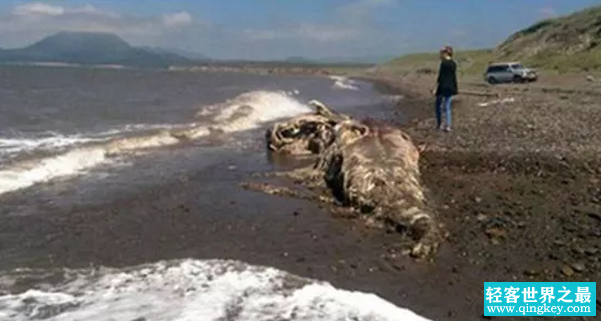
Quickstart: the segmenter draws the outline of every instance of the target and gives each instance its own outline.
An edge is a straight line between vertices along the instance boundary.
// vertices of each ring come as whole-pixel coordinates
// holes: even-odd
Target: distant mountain
[[[319,61],[314,60],[310,59],[300,56],[291,56],[293,57],[289,57],[283,61],[286,61],[284,62],[297,63],[319,63]]]
[[[108,33],[78,32],[61,32],[49,36],[25,48],[5,50],[0,50],[0,62],[53,62],[92,65],[119,65],[139,67],[165,68],[174,65],[188,65],[193,63],[193,60],[171,52],[159,52],[147,50],[143,48],[133,47],[116,35]]]
[[[191,60],[207,62],[208,61],[212,61],[213,59],[203,54],[199,53],[191,52],[175,48],[152,47],[148,46],[139,47],[150,52],[161,54],[174,54]]]
[[[367,56],[345,57],[332,57],[322,58],[317,61],[324,63],[346,63],[369,64],[377,64],[385,62],[393,59],[396,55],[375,55],[373,56]]]
[[[307,58],[300,56],[293,56],[284,60],[285,62],[294,63],[324,64],[373,64],[383,62],[392,59],[392,56],[370,56],[348,57],[338,57],[316,58]]]

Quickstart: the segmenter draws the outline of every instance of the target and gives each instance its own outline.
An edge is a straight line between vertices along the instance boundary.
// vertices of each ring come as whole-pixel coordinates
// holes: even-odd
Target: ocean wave
[[[0,295],[0,319],[19,321],[38,319],[52,321],[99,320],[208,321],[227,320],[232,321],[245,320],[335,321],[339,320],[374,321],[424,321],[428,320],[407,309],[398,307],[373,294],[337,289],[328,283],[302,278],[274,268],[255,266],[236,261],[212,260],[189,260],[167,261],[124,269],[103,268],[64,272],[64,281],[59,284],[42,286],[19,293]],[[37,271],[29,271],[33,277],[39,280],[41,273]],[[0,281],[0,288],[11,282],[7,277]],[[27,272],[19,271],[21,280]]]
[[[112,128],[104,131],[92,133],[82,133],[71,135],[67,135],[54,132],[47,132],[35,135],[20,133],[12,133],[9,135],[0,136],[0,155],[15,154],[27,152],[60,150],[66,148],[93,142],[99,142],[106,141],[124,134],[135,132],[175,128],[178,125],[166,124],[128,124],[116,128]]]
[[[0,170],[0,195],[31,186],[38,183],[46,182],[58,177],[77,175],[102,164],[110,164],[112,157],[124,154],[141,153],[149,149],[175,145],[205,137],[214,132],[229,133],[239,132],[257,128],[268,122],[310,111],[309,107],[299,101],[290,94],[283,92],[253,91],[239,96],[223,103],[204,107],[198,113],[194,122],[181,125],[159,125],[153,128],[147,125],[132,125],[124,127],[121,131],[110,131],[94,137],[80,138],[65,141],[62,146],[75,146],[74,148],[56,155],[22,161]],[[125,131],[134,132],[145,130],[144,134],[114,138]],[[51,141],[55,144],[60,141],[55,138]],[[159,129],[150,132],[149,129]]]
[[[0,155],[7,154],[14,154],[33,151],[36,150],[53,150],[60,149],[74,145],[103,140],[103,138],[85,137],[86,136],[76,135],[70,136],[58,134],[51,134],[44,137],[28,137],[24,136],[8,137],[0,137]]]
[[[84,173],[84,170],[97,166],[106,162],[106,152],[101,148],[89,148],[87,149],[79,149],[55,156],[34,160],[20,162],[0,171],[0,194],[17,190],[42,182],[48,181],[54,178]]]
[[[359,90],[358,84],[353,80],[347,77],[341,76],[330,76],[329,78],[335,81],[332,87],[332,88],[336,89],[351,90]]]

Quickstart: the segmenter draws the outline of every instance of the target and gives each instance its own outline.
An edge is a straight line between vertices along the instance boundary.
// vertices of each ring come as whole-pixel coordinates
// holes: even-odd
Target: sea
[[[381,94],[371,83],[343,77],[264,75],[232,73],[50,67],[2,66],[0,70],[0,216],[13,217],[43,215],[41,209],[50,201],[55,207],[102,203],[123,193],[144,189],[170,179],[185,176],[187,172],[236,158],[251,157],[265,151],[264,131],[272,122],[312,111],[308,101],[317,100],[336,110],[360,117],[382,118],[402,97]],[[228,320],[383,320],[427,320],[406,308],[393,305],[374,294],[336,288],[329,283],[305,278],[268,266],[257,266],[239,261],[215,259],[200,260],[191,258],[157,261],[129,267],[57,268],[43,270],[25,267],[0,271],[0,320],[119,320],[123,321]],[[46,282],[45,274],[58,274],[60,282]],[[24,278],[34,279],[24,288],[14,286]],[[186,133],[187,139],[175,139],[172,133]]]

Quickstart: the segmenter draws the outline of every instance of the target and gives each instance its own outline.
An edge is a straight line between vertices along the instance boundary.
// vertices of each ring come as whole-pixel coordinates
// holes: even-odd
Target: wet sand
[[[3,217],[0,226],[1,259],[0,269],[7,270],[24,267],[37,268],[76,268],[102,265],[107,266],[122,267],[168,259],[188,258],[209,259],[220,258],[241,260],[252,264],[273,266],[299,275],[328,281],[339,287],[376,293],[402,306],[411,305],[419,312],[433,316],[436,310],[445,315],[445,307],[432,308],[441,299],[423,291],[422,281],[429,275],[447,270],[431,265],[417,265],[405,260],[392,264],[381,258],[388,253],[387,246],[397,242],[398,235],[384,235],[378,230],[370,231],[351,221],[334,218],[327,210],[305,201],[245,191],[238,187],[239,183],[247,180],[265,163],[264,155],[257,155],[235,162],[227,162],[191,175],[186,182],[174,182],[158,186],[139,194],[123,195],[113,202],[94,206],[75,206],[68,213],[48,211],[42,215],[18,217]]]
[[[390,258],[400,236],[366,228],[353,220],[336,217],[329,209],[307,201],[246,191],[238,186],[239,182],[253,181],[252,173],[272,170],[259,146],[254,154],[192,173],[183,181],[175,179],[141,192],[120,195],[112,201],[96,205],[75,205],[68,211],[53,212],[51,205],[44,215],[17,217],[0,215],[0,270],[22,267],[87,267],[91,265],[126,266],[166,259],[189,258],[207,259],[222,258],[241,260],[258,265],[268,265],[300,275],[327,281],[338,287],[375,293],[387,300],[434,320],[483,320],[483,281],[601,281],[601,215],[599,211],[601,164],[585,152],[576,153],[573,144],[561,145],[536,153],[504,147],[540,145],[531,135],[522,136],[517,132],[530,131],[527,121],[506,127],[498,126],[509,107],[516,118],[532,114],[532,105],[539,112],[552,110],[545,94],[521,102],[529,109],[509,104],[501,114],[498,109],[477,107],[478,98],[461,97],[455,108],[455,130],[451,135],[432,131],[431,97],[402,91],[403,87],[393,81],[386,88],[395,92],[399,90],[408,97],[398,108],[398,115],[391,115],[392,122],[410,114],[401,125],[418,141],[430,144],[421,162],[424,181],[451,236],[434,262],[416,262],[404,257]],[[589,127],[577,122],[573,126],[594,131],[598,104],[590,99]],[[599,135],[588,131],[587,136],[578,141],[590,152]],[[541,139],[567,140],[573,137],[540,135]],[[581,101],[587,97],[573,96],[568,101]],[[495,113],[498,120],[481,121]],[[554,133],[548,122],[543,129]],[[531,104],[531,99],[539,99],[540,104]],[[567,100],[557,96],[559,104]]]

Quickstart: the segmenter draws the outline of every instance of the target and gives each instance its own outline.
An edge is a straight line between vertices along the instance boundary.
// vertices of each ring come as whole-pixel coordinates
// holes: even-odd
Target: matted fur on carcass
[[[301,181],[319,183],[327,186],[339,201],[355,209],[358,214],[369,222],[409,232],[416,242],[410,251],[413,256],[424,257],[435,252],[438,248],[441,237],[440,230],[434,218],[434,212],[428,205],[425,195],[425,189],[420,182],[419,151],[409,136],[396,126],[374,121],[361,121],[333,112],[320,102],[311,102],[317,109],[315,113],[299,116],[277,124],[267,131],[267,145],[272,152],[280,152],[292,154],[302,154],[311,153],[318,154],[318,158],[312,167],[293,171],[287,174]]]
[[[324,105],[316,100],[309,103],[316,108],[315,113],[306,114],[295,117],[284,122],[277,123],[266,132],[266,140],[268,149],[277,153],[298,155],[307,154],[318,154],[324,150],[334,139],[333,133],[335,125],[341,121],[351,119],[348,116],[335,113],[330,110]]]

